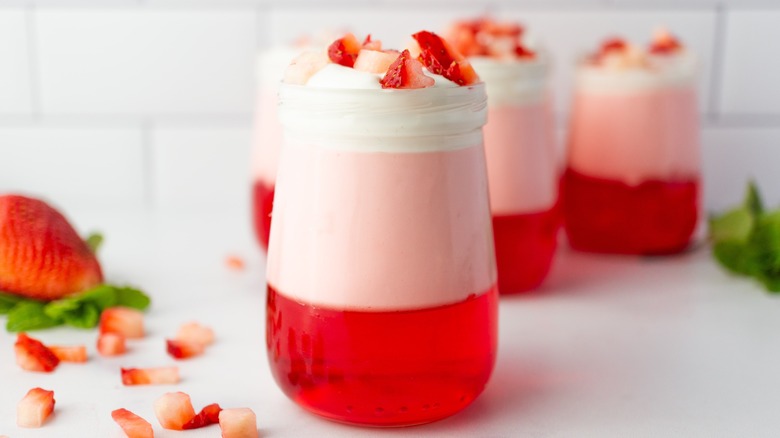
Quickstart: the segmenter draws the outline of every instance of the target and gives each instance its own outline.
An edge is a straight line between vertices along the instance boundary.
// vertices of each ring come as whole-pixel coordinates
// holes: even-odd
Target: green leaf
[[[12,311],[8,315],[8,319],[6,325],[6,329],[10,332],[32,331],[54,327],[63,323],[59,320],[51,318],[44,312],[45,303],[34,301],[23,301],[16,305]]]
[[[95,254],[98,250],[102,243],[104,239],[101,233],[92,233],[85,238],[85,242],[89,247],[92,253]]]
[[[140,290],[128,287],[117,288],[117,303],[116,305],[128,307],[140,310],[144,310],[148,308],[151,302],[150,298]]]
[[[87,329],[95,327],[98,324],[101,312],[98,307],[98,306],[93,303],[88,302],[84,302],[78,311],[70,312],[62,316],[65,324],[78,328]]]
[[[754,215],[759,215],[764,213],[764,205],[758,189],[754,181],[751,180],[748,184],[747,191],[745,196],[744,207]]]
[[[753,255],[747,244],[730,241],[723,241],[713,243],[713,254],[717,261],[727,269],[737,274],[748,275],[752,275],[760,271],[760,265]]]
[[[738,208],[721,215],[710,219],[709,224],[709,232],[711,239],[715,242],[728,241],[743,242],[747,242],[753,230],[755,219],[754,215],[747,208]]]
[[[18,303],[24,300],[22,297],[8,293],[4,292],[0,292],[0,315],[9,313]]]
[[[83,304],[78,299],[72,298],[66,298],[50,302],[44,305],[44,311],[48,317],[57,320],[63,320],[67,314],[74,312],[79,312]]]
[[[87,301],[96,305],[101,312],[107,308],[117,305],[118,299],[117,287],[106,284],[102,284],[79,295],[76,297],[81,301]]]

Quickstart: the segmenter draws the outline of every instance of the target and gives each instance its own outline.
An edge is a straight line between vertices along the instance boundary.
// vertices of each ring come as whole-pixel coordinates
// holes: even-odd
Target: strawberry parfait
[[[497,285],[482,135],[486,114],[485,88],[467,61],[434,33],[418,32],[411,48],[401,51],[387,50],[370,37],[362,41],[350,34],[336,41],[324,52],[305,52],[288,69],[281,89],[279,113],[285,136],[281,154],[268,256],[267,345],[270,365],[277,383],[290,398],[312,412],[337,421],[369,426],[406,426],[438,420],[462,410],[482,392],[491,373],[497,348]]]
[[[687,247],[697,223],[699,203],[700,165],[699,127],[696,92],[696,71],[694,58],[677,39],[665,31],[659,31],[646,51],[619,39],[606,40],[597,53],[584,59],[578,68],[572,116],[570,123],[568,164],[561,183],[566,232],[572,247],[585,251],[630,254],[664,254],[680,252]]]
[[[524,41],[524,30],[519,24],[496,22],[486,17],[475,20],[456,22],[448,31],[448,41],[459,51],[465,55],[485,83],[488,97],[488,122],[484,129],[486,154],[498,273],[499,289],[502,294],[527,291],[538,287],[549,272],[556,246],[559,221],[556,209],[559,177],[556,164],[550,94],[548,90],[547,76],[549,63],[545,52],[530,48]]]

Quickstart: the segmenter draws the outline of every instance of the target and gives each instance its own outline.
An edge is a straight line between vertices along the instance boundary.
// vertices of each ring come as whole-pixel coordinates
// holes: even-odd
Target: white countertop
[[[662,436],[699,437],[727,436],[776,437],[780,431],[780,296],[771,297],[750,281],[728,277],[712,262],[706,248],[671,258],[640,258],[585,255],[562,248],[545,289],[534,295],[501,298],[499,359],[489,386],[475,403],[457,416],[429,425],[403,429],[363,429],[336,424],[308,414],[289,401],[275,385],[266,362],[264,336],[264,260],[251,233],[246,211],[154,213],[95,210],[68,211],[80,230],[101,229],[107,239],[100,255],[109,281],[135,283],[153,296],[153,305],[146,319],[148,338],[132,343],[128,355],[110,360],[97,356],[94,347],[96,332],[61,328],[32,334],[47,343],[88,344],[90,360],[87,365],[63,364],[52,374],[27,373],[14,365],[13,336],[0,331],[0,433],[15,438],[37,437],[80,438],[124,436],[110,418],[111,410],[124,406],[152,422],[157,437],[219,437],[218,426],[183,433],[163,430],[155,419],[152,404],[165,391],[180,390],[191,394],[196,410],[213,401],[224,407],[250,407],[256,412],[262,437],[462,436],[467,437],[588,437]],[[215,328],[218,340],[203,356],[179,363],[183,380],[178,386],[122,387],[119,366],[160,366],[175,363],[165,353],[164,338],[172,336],[181,323],[194,319]],[[34,386],[55,390],[56,414],[42,429],[22,430],[15,426],[16,403]],[[246,259],[248,268],[241,272],[228,270],[223,259],[231,253]]]

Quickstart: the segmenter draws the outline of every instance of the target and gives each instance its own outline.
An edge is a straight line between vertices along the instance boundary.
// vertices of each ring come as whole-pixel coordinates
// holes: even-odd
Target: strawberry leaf
[[[149,306],[151,302],[150,298],[140,290],[129,287],[116,288],[117,303],[116,305],[133,308],[139,310],[146,310]]]
[[[20,332],[37,330],[49,328],[61,325],[62,321],[49,317],[44,311],[45,303],[37,301],[29,300],[18,303],[8,315],[8,319],[6,325],[6,329],[10,332]]]
[[[85,238],[85,242],[89,247],[92,253],[96,254],[103,241],[103,236],[99,233],[92,233]]]
[[[18,303],[24,300],[23,298],[15,295],[4,292],[0,292],[0,314],[6,314],[10,312]]]

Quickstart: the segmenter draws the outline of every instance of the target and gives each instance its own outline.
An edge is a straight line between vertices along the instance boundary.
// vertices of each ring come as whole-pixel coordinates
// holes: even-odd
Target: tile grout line
[[[727,11],[725,5],[719,3],[715,9],[716,16],[714,42],[713,46],[714,50],[710,66],[711,72],[711,77],[707,107],[708,118],[710,122],[716,123],[723,117],[720,111],[721,103],[721,92],[723,83],[726,37],[728,31],[727,22]]]
[[[41,84],[38,40],[36,36],[37,30],[37,7],[31,3],[25,7],[25,14],[28,60],[29,78],[30,82],[29,87],[31,103],[31,112],[33,119],[39,119],[42,114],[42,103],[40,86]]]

